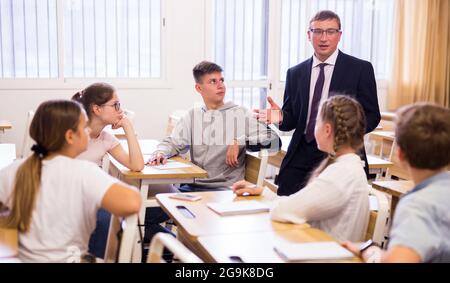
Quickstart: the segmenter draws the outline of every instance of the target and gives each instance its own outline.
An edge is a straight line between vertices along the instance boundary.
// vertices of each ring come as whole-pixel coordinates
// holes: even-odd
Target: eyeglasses
[[[207,82],[206,83],[211,85],[216,86],[220,84],[220,83],[223,84],[224,84],[224,78],[222,78],[218,80],[216,79],[211,79]]]
[[[320,29],[316,29],[310,28],[309,31],[313,33],[313,36],[317,37],[321,37],[323,33],[327,33],[325,34],[329,37],[335,36],[338,32],[342,31],[338,29],[325,29],[327,30]]]
[[[118,102],[114,102],[116,103],[110,105],[106,104],[100,105],[103,106],[109,106],[114,107],[116,111],[119,111],[121,108],[120,102],[116,101]]]

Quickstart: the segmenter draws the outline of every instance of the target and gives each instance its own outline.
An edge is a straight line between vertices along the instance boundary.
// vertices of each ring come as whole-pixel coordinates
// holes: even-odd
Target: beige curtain
[[[421,101],[432,102],[449,107],[450,85],[450,19],[449,15],[450,7],[450,0],[397,0],[396,25],[394,31],[394,38],[393,71],[389,85],[388,108],[394,110],[403,105]]]

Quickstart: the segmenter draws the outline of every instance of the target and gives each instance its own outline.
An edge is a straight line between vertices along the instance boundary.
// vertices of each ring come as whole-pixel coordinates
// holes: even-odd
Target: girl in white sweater
[[[365,127],[365,118],[363,109],[357,101],[349,97],[341,95],[335,95],[323,102],[319,111],[315,128],[315,136],[319,149],[330,155],[323,162],[312,174],[307,186],[293,195],[278,198],[271,211],[271,216],[273,220],[285,222],[300,223],[308,222],[312,226],[320,229],[330,234],[337,239],[359,241],[363,239],[367,226],[369,211],[368,194],[368,184],[362,162],[357,152],[363,145],[363,139]],[[239,181],[232,186],[234,192],[238,195],[246,193],[253,195],[260,195],[265,188],[256,188],[246,181]]]

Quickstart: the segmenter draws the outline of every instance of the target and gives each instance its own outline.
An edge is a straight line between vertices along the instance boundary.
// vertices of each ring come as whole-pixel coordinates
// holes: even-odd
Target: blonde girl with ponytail
[[[312,174],[306,187],[294,194],[286,197],[279,197],[271,212],[272,219],[277,221],[297,223],[299,224],[307,222],[312,226],[325,231],[337,239],[359,241],[363,240],[369,217],[368,184],[362,161],[357,153],[363,145],[363,139],[365,131],[365,116],[361,105],[355,100],[347,96],[335,95],[324,101],[320,107],[315,128],[315,136],[319,149],[329,155]],[[255,188],[245,181],[239,181],[233,185],[234,192],[239,195],[246,193],[253,195],[261,194],[264,188]]]
[[[82,254],[87,251],[88,239],[95,227],[96,212],[101,207],[119,216],[126,216],[139,211],[141,201],[139,193],[133,188],[109,176],[92,162],[73,159],[86,149],[88,142],[89,129],[85,112],[78,103],[66,100],[45,101],[38,108],[30,125],[30,135],[36,143],[32,148],[34,153],[26,160],[19,160],[0,171],[0,201],[8,210],[0,216],[0,227],[19,230],[19,259],[25,262],[65,262],[74,257],[72,252],[75,247]]]

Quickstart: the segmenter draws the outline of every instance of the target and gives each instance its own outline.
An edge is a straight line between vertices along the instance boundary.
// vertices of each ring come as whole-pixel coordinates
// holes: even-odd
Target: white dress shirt
[[[306,133],[307,126],[310,120],[311,106],[313,98],[315,86],[320,72],[319,64],[325,63],[329,65],[324,66],[324,76],[325,74],[324,83],[320,103],[324,100],[328,98],[331,81],[334,69],[339,51],[337,48],[335,51],[325,62],[321,62],[314,54],[313,56],[313,60],[311,73],[310,86],[309,99],[308,110],[308,114],[304,133]]]
[[[320,229],[328,233],[338,240],[361,241],[365,235],[369,217],[369,190],[366,176],[360,157],[353,153],[340,156],[303,189],[292,195],[288,196],[279,197],[271,211],[271,216],[274,221],[289,222],[300,224],[307,222],[313,227]]]

